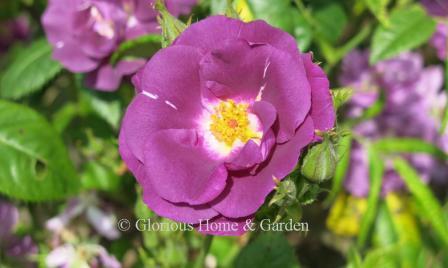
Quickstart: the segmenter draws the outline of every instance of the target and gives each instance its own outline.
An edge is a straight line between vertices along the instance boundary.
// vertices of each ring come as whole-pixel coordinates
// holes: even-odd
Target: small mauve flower
[[[153,0],[148,0],[50,0],[47,8],[42,18],[42,23],[48,39],[54,48],[53,57],[60,62],[69,70],[76,73],[87,73],[87,84],[91,87],[99,90],[112,91],[117,89],[123,76],[133,74],[145,64],[144,59],[122,60],[113,67],[109,62],[109,58],[121,42],[151,33],[159,33],[158,25],[156,20],[157,14],[153,7]],[[168,6],[172,8],[177,15],[188,11],[195,2],[190,0],[176,1],[172,0]]]
[[[0,199],[0,226],[1,224],[0,233],[0,252],[4,252],[6,256],[14,262],[14,263],[21,264],[21,267],[35,267],[35,265],[30,259],[31,255],[36,255],[38,252],[38,248],[29,235],[21,237],[14,235],[14,229],[19,219],[19,212],[17,208],[8,202]]]
[[[443,147],[446,142],[446,136],[441,137],[438,133],[440,121],[440,114],[446,103],[446,95],[441,91],[443,83],[443,69],[436,66],[424,67],[422,57],[416,53],[404,53],[392,59],[380,62],[371,68],[367,63],[369,55],[367,51],[353,51],[343,62],[340,79],[341,85],[354,87],[355,91],[354,95],[348,106],[348,113],[352,116],[360,116],[364,110],[375,102],[379,96],[380,88],[384,91],[386,102],[381,114],[373,119],[362,122],[353,129],[355,133],[368,139],[373,140],[389,137],[405,137],[418,138]],[[367,196],[369,192],[369,169],[367,151],[361,144],[354,142],[351,153],[351,162],[345,182],[345,188],[352,194],[359,197]],[[420,173],[423,180],[427,181],[431,178],[440,179],[447,175],[447,168],[440,167],[439,163],[428,155],[418,154],[405,156]],[[383,194],[404,189],[404,183],[394,170],[391,163],[386,160],[386,170],[383,179],[382,190]]]
[[[302,149],[316,140],[315,130],[327,131],[334,126],[335,114],[329,90],[329,81],[320,67],[312,62],[312,55],[300,53],[294,38],[282,30],[275,28],[260,20],[248,23],[222,16],[213,16],[192,25],[183,32],[170,47],[160,50],[132,79],[138,93],[128,108],[122,124],[119,141],[119,149],[122,157],[143,189],[143,198],[146,204],[159,215],[181,222],[197,224],[202,220],[223,223],[234,223],[238,228],[236,232],[225,230],[210,233],[221,235],[234,235],[243,233],[242,227],[246,219],[250,219],[276,185],[274,179],[282,179],[295,169]]]

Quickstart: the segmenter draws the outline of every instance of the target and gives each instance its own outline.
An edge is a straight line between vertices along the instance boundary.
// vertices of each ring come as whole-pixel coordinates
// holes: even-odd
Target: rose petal
[[[274,178],[278,179],[282,179],[291,172],[292,172],[296,165],[302,149],[309,144],[314,137],[314,129],[312,121],[309,116],[299,128],[293,138],[288,142],[284,144],[278,144],[273,150],[272,156],[264,166],[260,168],[258,172],[254,175],[241,174],[235,173],[231,174],[229,183],[223,194],[211,203],[213,208],[226,217],[234,218],[245,217],[256,212],[259,207],[263,204],[266,197],[275,187]]]
[[[151,136],[147,143],[144,162],[146,172],[156,192],[163,198],[174,203],[187,203],[191,205],[195,205],[207,203],[217,197],[226,186],[227,176],[227,172],[222,161],[211,158],[208,151],[204,150],[202,138],[198,136],[195,130],[170,129],[160,131]]]
[[[326,131],[330,129],[334,126],[335,120],[335,111],[333,105],[332,98],[330,94],[329,86],[329,82],[327,77],[323,70],[316,64],[312,63],[312,54],[308,53],[309,54],[303,54],[302,56],[305,66],[307,72],[307,76],[310,83],[311,89],[311,99],[312,103],[311,108],[311,117],[312,117],[315,129]]]

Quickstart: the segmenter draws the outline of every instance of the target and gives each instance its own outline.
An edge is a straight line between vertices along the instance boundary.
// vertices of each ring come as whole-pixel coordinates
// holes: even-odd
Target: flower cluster
[[[246,219],[251,218],[280,180],[293,171],[303,148],[318,139],[315,135],[316,130],[327,131],[334,126],[335,114],[329,90],[329,81],[321,68],[312,62],[311,54],[303,54],[298,51],[295,39],[288,34],[261,21],[247,23],[222,16],[213,16],[192,25],[183,32],[170,47],[160,50],[132,79],[138,93],[128,108],[123,121],[119,139],[119,149],[122,157],[143,188],[145,203],[159,215],[178,221],[193,224],[209,219],[214,222],[236,222],[243,225]],[[244,232],[241,228],[237,233],[213,232],[219,235],[233,235]]]
[[[443,109],[446,102],[446,97],[441,90],[443,83],[443,69],[436,66],[424,67],[421,55],[414,53],[405,53],[395,58],[381,62],[372,67],[368,66],[368,51],[354,51],[344,59],[340,81],[342,85],[351,86],[355,89],[355,93],[350,103],[348,112],[349,116],[356,117],[361,115],[364,109],[372,105],[380,96],[382,90],[386,101],[383,110],[379,116],[373,119],[362,122],[354,128],[355,134],[374,141],[383,137],[407,137],[418,138],[438,145],[448,150],[447,144],[448,138],[439,136],[438,132],[440,119],[436,117]],[[362,144],[355,142],[351,154],[351,164],[345,184],[348,191],[355,196],[366,196],[369,190],[368,163],[366,150]],[[414,166],[420,171],[423,179],[427,180],[431,177],[443,177],[442,173],[447,174],[438,168],[438,162],[427,155],[416,154],[409,157]],[[383,193],[402,189],[404,185],[402,179],[388,166],[383,181]]]
[[[87,73],[86,80],[87,85],[98,90],[112,91],[117,89],[123,76],[133,74],[144,65],[145,59],[124,59],[114,65],[110,64],[110,56],[123,41],[133,39],[139,36],[151,33],[158,33],[157,14],[153,7],[153,1],[147,0],[69,0],[50,0],[48,7],[41,19],[48,39],[54,48],[53,57],[60,62],[69,70],[76,73]],[[172,0],[167,2],[167,8],[176,16],[182,13],[188,13],[197,0],[188,0],[178,1]]]

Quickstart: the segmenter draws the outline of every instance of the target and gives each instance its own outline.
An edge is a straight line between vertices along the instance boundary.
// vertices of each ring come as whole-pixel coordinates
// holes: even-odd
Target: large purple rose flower
[[[146,204],[159,215],[181,222],[197,224],[202,220],[221,223],[235,223],[239,229],[232,231],[215,230],[208,233],[224,235],[241,234],[244,221],[251,218],[275,186],[275,179],[282,179],[294,169],[303,148],[316,140],[315,129],[324,131],[334,127],[335,115],[329,90],[329,81],[320,67],[312,62],[311,54],[303,54],[298,51],[296,41],[288,34],[261,21],[247,23],[222,16],[213,16],[192,25],[181,34],[170,47],[160,50],[133,79],[138,94],[128,108],[122,124],[119,140],[119,149],[122,157],[143,188],[143,197]]]
[[[384,92],[386,101],[383,111],[378,117],[361,123],[354,128],[355,133],[370,140],[375,140],[387,137],[406,137],[422,139],[446,149],[446,137],[441,137],[438,133],[440,119],[435,115],[442,111],[446,102],[446,97],[441,90],[443,83],[443,69],[436,66],[424,67],[421,55],[414,53],[405,53],[395,58],[381,62],[372,67],[368,65],[369,52],[365,51],[354,51],[347,56],[342,65],[342,73],[340,79],[341,84],[355,88],[355,93],[348,106],[349,116],[357,117],[368,107],[374,103],[379,96],[380,88]],[[363,145],[355,142],[351,154],[351,161],[344,187],[352,194],[359,197],[367,196],[369,192],[369,173],[367,152]],[[440,166],[438,162],[427,155],[415,155],[407,156],[409,160],[420,173],[423,179],[427,181],[431,178],[444,178],[447,174],[447,169]],[[383,180],[382,190],[384,194],[393,191],[398,191],[404,189],[404,183],[393,169],[392,164],[386,161],[386,170]]]
[[[91,87],[100,90],[111,91],[117,89],[123,76],[133,74],[144,65],[145,59],[129,60],[123,60],[112,66],[109,62],[109,58],[121,42],[146,34],[159,32],[156,18],[157,14],[153,7],[153,0],[50,0],[48,7],[41,19],[48,39],[54,48],[53,57],[60,62],[69,70],[76,73],[87,73],[86,83]],[[188,12],[196,1],[190,0],[176,1],[172,0],[167,2],[167,7],[175,15]]]

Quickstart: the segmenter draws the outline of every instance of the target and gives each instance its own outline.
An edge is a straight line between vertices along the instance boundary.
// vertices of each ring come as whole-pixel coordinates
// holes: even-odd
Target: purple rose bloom
[[[446,101],[446,97],[441,91],[443,83],[443,70],[439,67],[424,67],[422,57],[415,53],[404,53],[395,58],[381,62],[371,67],[367,66],[368,52],[354,51],[344,60],[340,80],[341,84],[355,88],[355,93],[348,106],[348,113],[353,116],[359,116],[363,110],[375,102],[379,95],[379,88],[384,90],[386,101],[383,111],[378,117],[361,123],[353,129],[356,134],[372,140],[388,137],[405,137],[418,138],[443,147],[446,142],[446,137],[439,137],[438,132],[440,120],[433,116],[436,110],[442,111]],[[368,161],[366,149],[360,144],[355,141],[351,154],[351,162],[345,183],[346,189],[352,194],[359,197],[367,196],[369,191]],[[414,154],[406,157],[420,173],[423,180],[427,181],[431,178],[444,177],[447,173],[446,168],[441,168],[438,162],[427,155]],[[392,164],[386,161],[386,170],[383,180],[382,190],[384,194],[393,191],[404,189],[404,184],[398,175],[393,171]]]
[[[11,204],[5,201],[0,199],[0,221],[1,225],[0,232],[0,251],[5,252],[6,257],[16,264],[20,264],[22,268],[23,267],[36,267],[29,259],[30,256],[37,254],[38,250],[31,237],[27,236],[20,237],[14,234],[14,229],[19,219],[19,213],[17,208]]]
[[[153,7],[153,1],[147,0],[51,0],[42,18],[42,22],[48,39],[54,48],[53,57],[60,62],[69,70],[76,73],[87,73],[86,83],[91,87],[99,90],[112,91],[117,89],[123,76],[133,74],[144,65],[145,59],[129,60],[122,60],[113,67],[109,62],[109,58],[121,42],[146,34],[159,32],[156,18],[157,14]],[[176,15],[187,11],[195,1],[188,0],[178,1],[171,0],[168,4],[168,8],[171,8]]]
[[[237,235],[243,232],[242,227],[246,219],[250,219],[275,187],[275,179],[282,179],[295,168],[302,149],[316,140],[315,130],[326,131],[334,126],[335,114],[329,90],[329,81],[320,67],[312,62],[312,55],[300,53],[292,36],[261,21],[247,23],[222,16],[213,16],[192,25],[181,34],[170,47],[160,50],[132,79],[138,93],[128,108],[122,124],[119,140],[119,149],[122,157],[143,189],[143,197],[146,204],[159,215],[181,222],[198,224],[202,219],[217,223],[233,223],[237,230],[231,231],[225,230],[208,232],[220,235]]]

